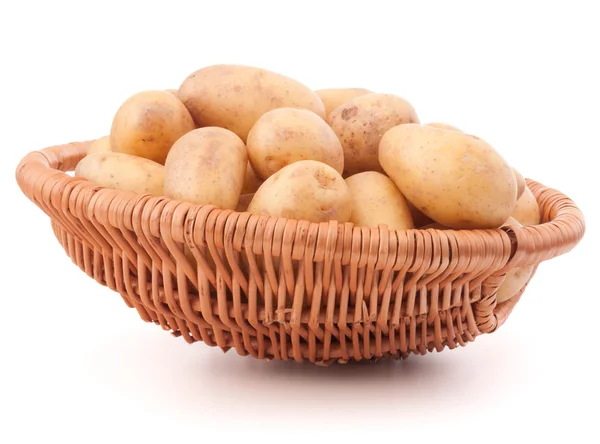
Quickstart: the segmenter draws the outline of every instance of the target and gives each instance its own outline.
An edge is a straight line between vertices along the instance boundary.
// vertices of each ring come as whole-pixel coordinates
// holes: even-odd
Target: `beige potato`
[[[249,162],[248,163],[246,169],[243,187],[241,193],[246,194],[255,193],[264,181],[264,180],[258,177],[252,168]]]
[[[517,183],[517,198],[518,200],[523,193],[526,185],[525,180],[519,171],[513,168]],[[445,130],[452,131],[463,132],[463,131],[453,126],[443,123],[435,122],[424,125],[427,126]]]
[[[380,141],[385,132],[395,126],[407,123],[419,123],[418,118],[412,106],[402,98],[389,94],[368,94],[349,100],[331,112],[327,120],[341,142],[344,152],[344,178],[365,171],[371,171],[384,172],[378,158],[378,149]]]
[[[266,179],[285,166],[300,160],[315,160],[329,165],[341,174],[344,166],[344,155],[342,147],[336,135],[323,119],[314,113],[304,109],[284,108],[269,111],[259,118],[248,134],[247,144],[249,160],[253,169],[260,178]]]
[[[351,99],[364,95],[373,93],[374,92],[363,88],[333,88],[331,89],[324,89],[315,91],[322,100],[325,107],[325,115],[326,117],[336,108]]]
[[[309,109],[324,119],[325,108],[319,96],[313,91],[299,82],[279,74],[259,68],[236,65],[214,65],[199,70],[193,73],[182,83],[178,95],[190,112],[198,127],[215,126],[226,128],[234,132],[245,142],[251,128],[264,113],[273,109],[287,107]]]
[[[527,283],[533,271],[534,266],[529,266],[523,267],[514,268],[508,271],[503,282],[498,289],[496,298],[498,303],[503,302],[515,296],[520,289]],[[502,226],[508,226],[512,225],[517,226],[523,226],[515,218],[511,217]]]
[[[350,190],[338,172],[330,166],[323,163],[311,160],[302,160],[289,165],[283,168],[266,180],[257,191],[248,208],[248,212],[256,214],[315,222],[322,222],[333,220],[344,222],[349,221],[352,208]]]
[[[503,282],[498,289],[496,297],[497,303],[503,302],[515,296],[519,291],[529,280],[533,272],[534,266],[529,266],[523,267],[514,268],[508,271]]]
[[[167,158],[165,165],[165,195],[171,198],[203,205],[212,205],[224,209],[236,209],[243,185],[248,159],[245,145],[239,137],[229,130],[213,127],[207,127],[194,130],[181,137],[173,146]]]
[[[459,132],[442,130],[414,124],[398,126],[388,131],[382,138],[379,151],[379,159],[385,171],[398,187],[404,196],[420,211],[438,223],[453,228],[487,228],[500,227],[510,216],[515,206],[517,188],[516,179],[512,169],[502,157],[486,142],[474,136]]]
[[[177,139],[196,127],[189,113],[181,101],[172,94],[166,91],[144,91],[131,97],[123,103],[117,112],[113,120],[110,137],[113,151],[125,153],[149,159],[164,164],[167,154]]]
[[[138,193],[159,196],[163,196],[164,172],[164,166],[148,159],[138,157],[123,153],[107,152],[98,152],[86,155],[76,166],[75,176],[82,177],[99,186]]]
[[[517,183],[517,202],[524,193],[526,187],[526,183],[524,178],[521,174],[517,169],[513,168]]]
[[[535,197],[529,188],[526,186],[522,196],[517,200],[516,205],[511,215],[515,219],[519,221],[523,226],[538,225],[541,221],[541,214],[539,206]]]
[[[392,230],[401,230],[414,228],[412,217],[406,200],[391,179],[379,172],[364,172],[351,176],[345,180],[352,196],[352,210],[350,218],[350,222],[359,227],[376,227],[380,225],[385,225]]]
[[[425,125],[426,126],[451,131],[463,132],[463,131],[451,125],[443,123],[437,122],[433,122]]]
[[[110,136],[104,136],[92,142],[92,143],[89,147],[87,153],[88,155],[93,153],[102,152],[111,152],[112,150],[110,142]]]

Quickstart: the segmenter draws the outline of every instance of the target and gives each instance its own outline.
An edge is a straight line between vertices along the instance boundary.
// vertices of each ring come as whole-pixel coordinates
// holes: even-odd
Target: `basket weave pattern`
[[[83,179],[67,175],[84,155],[90,142],[52,147],[28,154],[17,167],[17,180],[24,193],[50,217],[55,235],[75,264],[98,282],[120,293],[128,307],[134,307],[144,321],[154,322],[190,343],[197,341],[261,359],[309,360],[319,364],[388,357],[399,358],[466,344],[480,334],[493,332],[506,320],[524,289],[504,303],[496,304],[496,292],[510,268],[537,264],[571,250],[584,234],[584,219],[578,208],[563,194],[530,180],[528,184],[539,203],[544,223],[533,227],[480,230],[389,230],[385,227],[359,228],[333,221],[321,224],[265,217],[98,187]]]

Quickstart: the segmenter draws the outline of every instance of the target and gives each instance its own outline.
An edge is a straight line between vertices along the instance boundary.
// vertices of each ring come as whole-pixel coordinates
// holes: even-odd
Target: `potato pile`
[[[541,217],[537,202],[521,175],[487,141],[447,124],[438,122],[422,125],[412,104],[399,96],[358,88],[342,88],[314,91],[293,79],[260,68],[232,65],[215,65],[198,70],[187,77],[178,90],[143,91],[127,99],[116,112],[109,135],[96,140],[76,168],[76,175],[102,186],[263,215],[320,222],[335,220],[365,227],[385,226],[398,230],[417,228],[460,229],[497,228],[506,225],[539,225]],[[498,298],[509,297],[529,278],[531,270],[516,270],[506,278]]]

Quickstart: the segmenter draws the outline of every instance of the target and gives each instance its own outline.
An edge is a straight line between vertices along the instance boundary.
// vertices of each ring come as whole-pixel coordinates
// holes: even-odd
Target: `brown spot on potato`
[[[352,107],[344,109],[341,114],[342,119],[347,121],[348,120],[353,117],[357,115],[359,109],[355,106]]]
[[[333,189],[332,185],[333,185],[335,181],[335,177],[329,176],[324,172],[322,171],[315,171],[314,176],[317,181],[319,185],[319,188],[326,189]]]

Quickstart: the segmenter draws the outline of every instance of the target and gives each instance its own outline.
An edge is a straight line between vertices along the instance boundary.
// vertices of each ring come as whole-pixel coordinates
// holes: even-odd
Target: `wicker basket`
[[[467,344],[480,334],[494,332],[507,318],[524,289],[507,301],[497,305],[496,291],[510,268],[537,264],[571,250],[584,235],[584,219],[578,208],[564,195],[531,180],[527,182],[539,202],[544,223],[533,227],[459,231],[421,230],[393,231],[383,226],[376,228],[359,228],[335,222],[317,224],[304,221],[278,219],[102,188],[67,174],[85,154],[90,142],[56,146],[28,154],[20,163],[15,174],[22,191],[51,218],[54,233],[72,260],[94,280],[120,293],[128,307],[134,307],[144,321],[156,323],[190,343],[197,341],[261,359],[306,360],[319,364],[386,357],[400,358]]]

